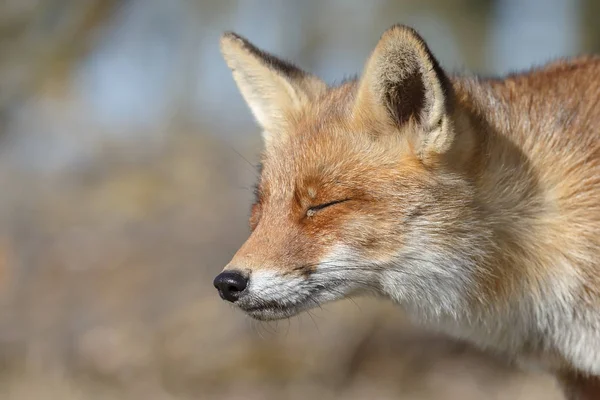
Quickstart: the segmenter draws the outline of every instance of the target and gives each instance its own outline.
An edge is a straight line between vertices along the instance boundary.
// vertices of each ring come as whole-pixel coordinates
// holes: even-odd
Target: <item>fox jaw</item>
[[[233,303],[252,317],[261,320],[286,318],[324,303],[354,295],[371,294],[387,297],[432,318],[466,313],[477,285],[475,275],[480,274],[487,247],[486,228],[480,225],[468,167],[477,161],[471,154],[472,140],[468,123],[455,108],[451,85],[421,37],[411,27],[395,26],[384,33],[368,61],[361,79],[330,87],[314,76],[255,47],[245,39],[233,33],[223,34],[221,41],[221,50],[239,88],[263,132],[265,146],[260,177],[250,220],[252,233],[214,283],[223,298]]]

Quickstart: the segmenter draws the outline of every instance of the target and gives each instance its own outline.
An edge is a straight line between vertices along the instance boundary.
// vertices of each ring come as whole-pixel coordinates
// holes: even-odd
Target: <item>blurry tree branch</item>
[[[97,28],[103,25],[116,8],[124,0],[0,0],[0,126],[6,120],[9,109],[20,101],[42,90],[59,90],[64,87],[67,74],[77,60],[88,51]]]
[[[582,26],[583,34],[583,48],[588,49],[594,52],[600,52],[600,24],[598,24],[597,20],[600,13],[600,2],[596,0],[584,0],[583,5],[583,28]]]

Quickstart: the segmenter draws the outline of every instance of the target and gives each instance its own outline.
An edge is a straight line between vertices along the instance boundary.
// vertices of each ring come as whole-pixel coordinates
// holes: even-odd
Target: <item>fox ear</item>
[[[326,84],[322,81],[291,64],[259,49],[244,38],[232,32],[228,32],[222,35],[220,42],[221,51],[227,64],[231,70],[238,87],[257,121],[264,130],[265,140],[270,140],[270,136],[280,129],[285,122],[286,117],[326,90]]]
[[[415,30],[405,26],[395,25],[384,33],[368,61],[359,85],[354,112],[362,117],[366,115],[382,120],[398,128],[410,122],[415,123],[419,132],[416,149],[419,154],[427,152],[442,153],[448,149],[453,139],[451,122],[448,116],[448,109],[450,101],[450,85],[448,79],[423,40]]]

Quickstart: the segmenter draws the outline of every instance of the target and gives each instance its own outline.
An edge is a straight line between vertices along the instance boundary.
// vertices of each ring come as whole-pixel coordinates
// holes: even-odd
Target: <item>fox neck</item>
[[[484,330],[487,336],[474,339],[487,346],[491,342],[508,341],[502,347],[524,345],[515,337],[526,338],[535,327],[530,326],[536,302],[531,299],[544,297],[544,288],[539,286],[539,276],[531,273],[544,263],[539,258],[541,242],[538,233],[549,229],[540,223],[540,217],[550,212],[543,189],[537,181],[534,170],[522,150],[501,130],[502,126],[478,111],[483,108],[471,98],[464,104],[457,104],[455,117],[456,129],[460,134],[464,151],[454,156],[463,160],[456,172],[468,178],[472,185],[459,220],[437,241],[426,242],[417,230],[408,245],[415,249],[413,254],[405,255],[396,263],[414,271],[435,271],[433,276],[407,278],[392,268],[381,282],[386,294],[412,311],[421,321],[430,322],[457,336],[472,338]],[[497,110],[494,118],[508,120],[510,116],[500,116]],[[428,248],[427,255],[420,251]]]
[[[556,228],[550,222],[556,210],[546,189],[539,180],[537,172],[523,146],[519,141],[521,134],[515,124],[511,124],[513,116],[500,107],[490,109],[489,104],[479,105],[479,109],[488,110],[486,115],[471,114],[470,124],[476,144],[476,151],[473,155],[477,160],[477,171],[470,171],[476,190],[476,202],[481,207],[480,220],[490,238],[486,267],[492,275],[498,278],[486,281],[484,287],[496,303],[500,301],[508,302],[517,298],[520,303],[523,295],[532,293],[541,295],[541,288],[536,286],[544,276],[539,273],[545,261],[539,257],[543,254],[552,258],[552,246],[548,239],[548,234]],[[476,104],[477,98],[471,100]]]

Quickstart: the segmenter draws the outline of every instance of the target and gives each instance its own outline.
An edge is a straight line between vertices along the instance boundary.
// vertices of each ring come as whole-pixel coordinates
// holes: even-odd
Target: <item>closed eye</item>
[[[314,215],[317,212],[325,208],[345,202],[346,202],[352,199],[349,198],[345,198],[347,199],[342,199],[329,202],[309,207],[306,213],[307,216],[310,217]]]

